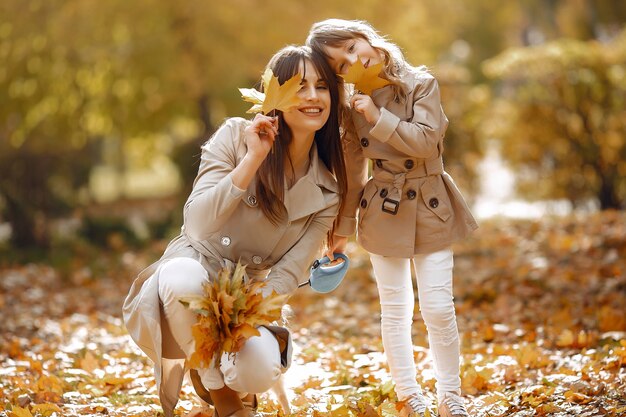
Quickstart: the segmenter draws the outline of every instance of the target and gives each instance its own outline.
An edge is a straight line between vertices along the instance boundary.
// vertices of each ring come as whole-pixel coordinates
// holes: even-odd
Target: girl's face
[[[330,66],[339,74],[346,74],[351,65],[355,64],[357,59],[360,59],[365,68],[382,62],[381,54],[374,48],[370,44],[367,40],[359,37],[347,40],[338,47],[326,46],[325,51],[330,58],[329,61]]]
[[[301,101],[300,105],[283,114],[284,119],[294,134],[313,134],[324,126],[329,117],[331,106],[331,98],[329,88],[325,80],[321,79],[314,66],[308,59],[305,62],[300,64],[300,73],[303,78],[299,92],[297,94]]]

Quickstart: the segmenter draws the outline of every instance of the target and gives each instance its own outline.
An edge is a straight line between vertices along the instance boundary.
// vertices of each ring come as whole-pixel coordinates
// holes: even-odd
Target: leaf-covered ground
[[[582,217],[521,221],[505,220],[484,222],[476,235],[455,247],[455,296],[462,341],[462,372],[463,388],[472,416],[626,416],[626,212],[610,212]],[[135,273],[159,255],[163,242],[141,251],[79,251],[61,272],[43,263],[0,268],[0,416],[153,416],[160,411],[150,363],[128,338],[120,317],[121,303]],[[351,248],[352,269],[343,285],[325,297],[302,288],[290,301],[294,311],[291,323],[297,345],[293,365],[286,377],[294,414],[324,416],[396,416],[393,389],[380,340],[379,305],[366,253],[355,246]],[[419,381],[434,403],[434,380],[424,325],[416,310],[413,336]],[[176,413],[183,415],[197,403],[187,385]],[[270,394],[262,397],[261,412],[275,416],[279,407]]]

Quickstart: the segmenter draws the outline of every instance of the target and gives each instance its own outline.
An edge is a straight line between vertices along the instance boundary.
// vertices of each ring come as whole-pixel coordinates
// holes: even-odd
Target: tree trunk
[[[602,210],[613,209],[622,209],[623,205],[618,196],[616,190],[617,186],[615,182],[614,177],[610,176],[601,176],[601,181],[600,188],[598,191],[598,198],[600,203],[600,207]]]
[[[49,241],[44,218],[43,213],[38,212],[17,197],[5,192],[2,194],[5,198],[7,219],[11,227],[11,237],[10,242],[14,248],[40,247],[44,248],[49,247]]]
[[[214,131],[214,128],[211,121],[211,112],[208,94],[204,93],[198,99],[198,107],[199,117],[203,124],[204,129],[200,136],[204,136]]]

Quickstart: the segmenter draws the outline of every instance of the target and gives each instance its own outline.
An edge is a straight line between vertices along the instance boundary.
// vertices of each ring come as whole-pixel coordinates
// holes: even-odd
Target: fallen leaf
[[[39,413],[45,415],[43,416],[47,416],[55,412],[60,414],[60,416],[63,412],[61,408],[57,405],[52,403],[45,403],[41,404],[33,405],[32,410],[35,414]]]
[[[30,410],[26,408],[22,408],[18,406],[14,406],[10,412],[11,416],[16,417],[33,417],[33,416]]]

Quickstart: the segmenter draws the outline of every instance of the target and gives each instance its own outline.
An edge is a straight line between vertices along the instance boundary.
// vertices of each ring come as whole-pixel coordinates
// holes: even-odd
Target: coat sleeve
[[[208,142],[203,145],[199,171],[194,183],[192,192],[188,198],[184,208],[184,227],[188,236],[195,240],[203,240],[221,227],[234,211],[245,192],[234,185],[230,174],[237,164],[237,156],[236,145],[240,138],[240,130],[234,121],[230,120],[223,124]]]
[[[438,156],[438,144],[442,140],[448,125],[448,121],[442,109],[438,84],[435,78],[429,74],[420,76],[414,89],[409,95],[413,101],[413,116],[410,121],[404,121],[384,107],[380,109],[381,113],[380,117],[370,132],[372,136],[383,143],[387,143],[399,151],[410,156],[423,159],[428,159]]]
[[[303,235],[297,242],[272,268],[266,280],[266,286],[262,289],[265,296],[275,290],[279,294],[292,294],[297,288],[299,283],[307,273],[308,269],[319,254],[322,247],[322,244],[336,217],[339,206],[339,200],[337,196],[336,203],[319,212],[314,215],[312,220]]]
[[[347,190],[343,204],[337,218],[337,224],[334,233],[340,236],[350,236],[355,233],[357,223],[356,216],[363,190],[368,178],[368,159],[363,154],[363,150],[358,141],[358,137],[351,120],[349,123],[349,127],[346,131],[343,142],[344,161],[345,161],[347,181]]]

